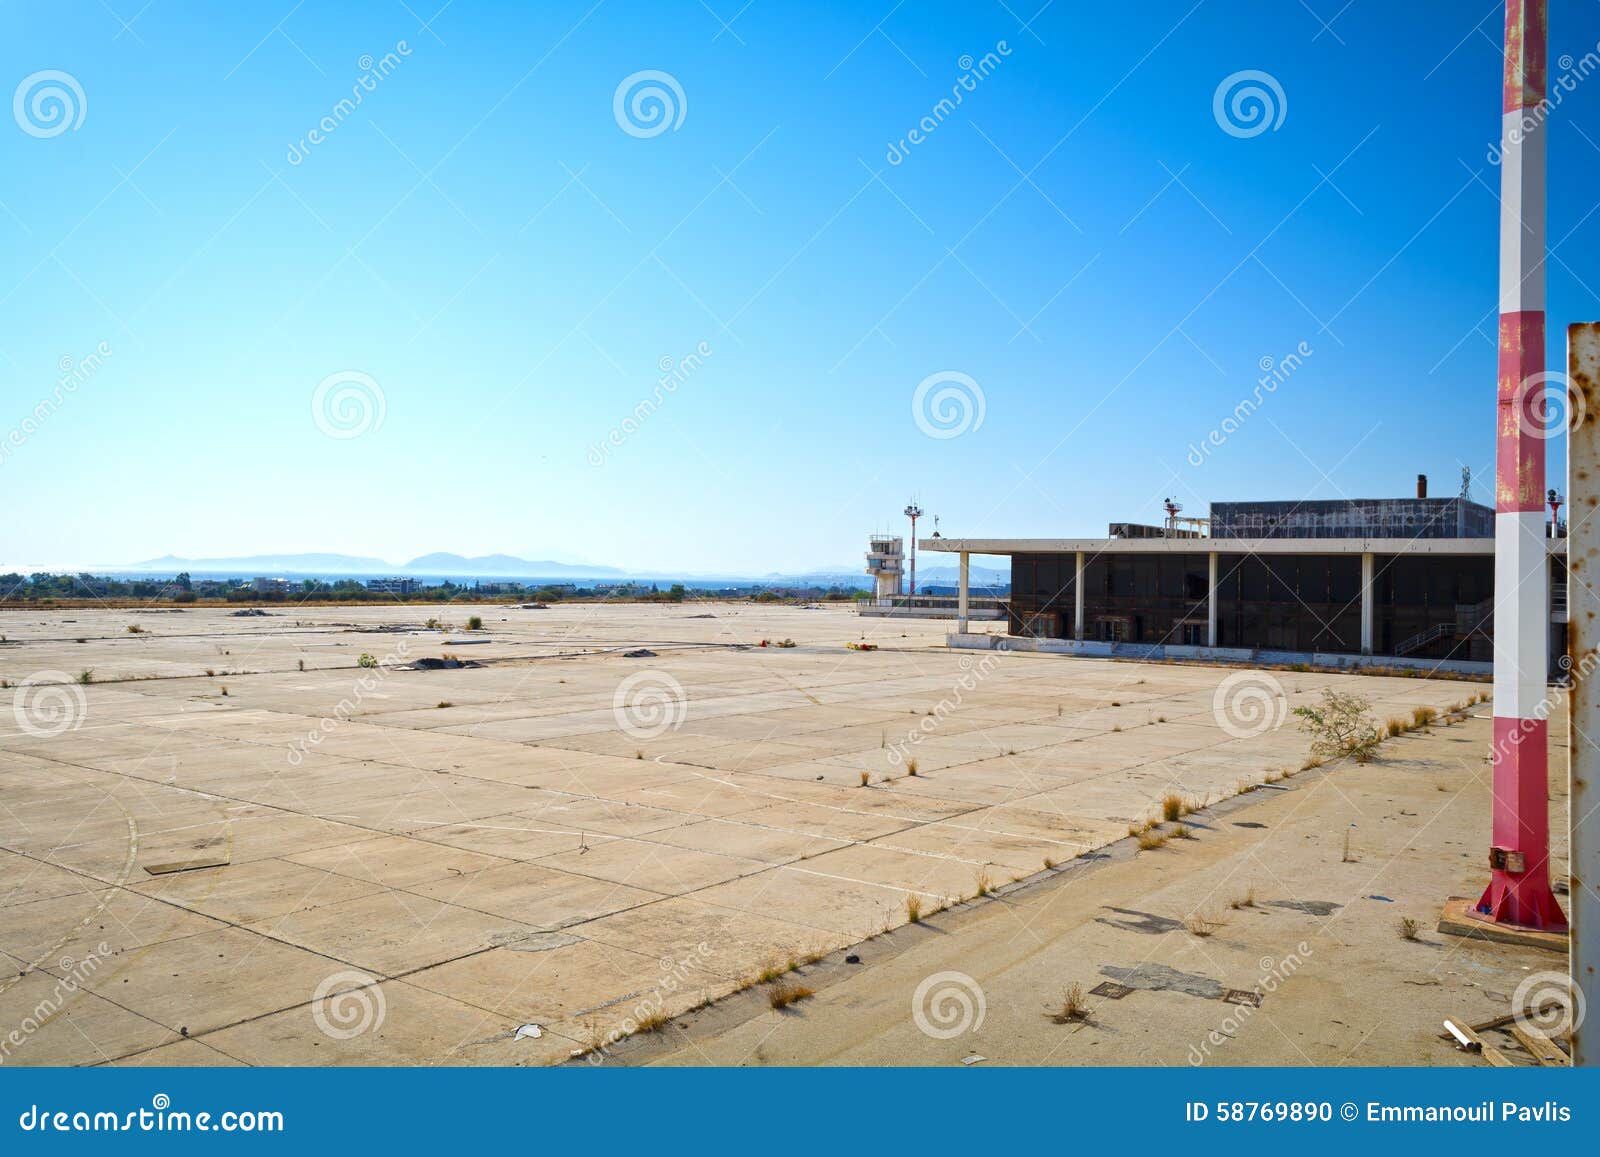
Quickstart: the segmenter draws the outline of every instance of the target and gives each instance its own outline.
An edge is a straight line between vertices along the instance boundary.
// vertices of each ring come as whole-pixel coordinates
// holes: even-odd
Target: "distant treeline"
[[[0,575],[0,603],[96,602],[101,601],[189,604],[206,603],[350,603],[535,602],[546,603],[607,600],[676,603],[702,598],[747,599],[759,602],[810,601],[849,601],[868,593],[845,587],[767,587],[689,588],[678,582],[663,589],[657,584],[626,582],[581,586],[574,584],[530,585],[512,582],[419,584],[404,592],[372,589],[356,579],[324,580],[311,578],[261,583],[244,580],[193,579],[185,572],[171,579],[132,579],[39,572],[28,576],[16,573]]]

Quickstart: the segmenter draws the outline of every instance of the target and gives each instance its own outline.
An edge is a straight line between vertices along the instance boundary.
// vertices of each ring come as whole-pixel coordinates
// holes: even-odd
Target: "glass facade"
[[[1223,647],[1306,652],[1360,654],[1362,561],[1359,553],[1268,555],[1218,553],[1218,644]],[[1374,556],[1374,654],[1487,661],[1492,658],[1493,557],[1416,554]],[[1205,645],[1207,638],[1209,560],[1207,551],[1146,553],[1105,551],[1087,556],[1084,577],[1084,639],[1132,643]],[[1076,558],[1071,554],[1013,554],[1012,587],[1006,606],[1012,635],[1073,638]]]

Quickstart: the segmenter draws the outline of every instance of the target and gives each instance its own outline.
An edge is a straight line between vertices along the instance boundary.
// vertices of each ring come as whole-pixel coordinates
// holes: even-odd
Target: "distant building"
[[[409,578],[390,577],[371,579],[366,582],[366,587],[370,592],[404,595],[409,595],[417,589],[417,584],[416,580]]]
[[[1185,658],[1338,664],[1377,661],[1481,673],[1491,668],[1495,590],[1495,515],[1491,509],[1463,498],[1429,499],[1420,477],[1416,498],[1226,502],[1212,503],[1206,534],[1127,523],[1114,524],[1108,539],[947,538],[921,541],[922,549],[958,553],[963,575],[971,554],[1010,556],[1012,573],[1009,597],[1003,601],[1011,649],[1147,658]],[[1567,613],[1566,540],[1548,526],[1549,604],[1538,612],[1548,626],[1552,661],[1564,657]],[[992,636],[966,635],[962,623],[951,645],[979,647],[993,644]]]
[[[253,590],[258,593],[286,593],[290,586],[288,578],[275,577],[255,577],[251,584]]]
[[[1490,508],[1461,498],[1416,498],[1289,501],[1217,502],[1210,505],[1210,537],[1242,539],[1316,539],[1339,538],[1434,539],[1493,538],[1495,512]]]

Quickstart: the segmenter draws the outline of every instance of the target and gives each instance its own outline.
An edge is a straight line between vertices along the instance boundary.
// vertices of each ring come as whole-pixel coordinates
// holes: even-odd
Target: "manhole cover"
[[[1090,990],[1091,994],[1106,998],[1120,1000],[1133,991],[1132,987],[1113,981],[1104,981]]]

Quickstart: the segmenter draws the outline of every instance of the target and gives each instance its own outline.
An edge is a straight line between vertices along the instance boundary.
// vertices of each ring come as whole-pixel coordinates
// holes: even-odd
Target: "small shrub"
[[[1056,866],[1056,861],[1047,855],[1043,860],[1043,868],[1047,871],[1053,870]]]
[[[916,758],[911,758],[907,764],[907,771],[910,776],[916,776],[920,767]]]
[[[1434,708],[1427,706],[1422,706],[1414,709],[1412,713],[1412,728],[1424,728],[1432,724],[1438,718],[1438,713]]]
[[[1195,839],[1193,832],[1190,828],[1181,823],[1175,824],[1170,833],[1170,838],[1177,839]]]
[[[483,626],[483,621],[480,616],[474,615],[468,618],[466,626],[466,630],[475,631],[481,630]]]
[[[1139,849],[1143,851],[1155,850],[1165,846],[1167,842],[1167,836],[1155,830],[1148,830],[1140,833],[1137,840]]]
[[[922,898],[914,893],[905,898],[905,907],[908,921],[914,924],[920,922],[922,915]]]
[[[977,897],[987,896],[993,889],[993,883],[986,866],[978,870],[975,878],[976,892]]]
[[[1190,916],[1185,922],[1185,926],[1189,932],[1197,937],[1204,938],[1211,936],[1221,928],[1224,923],[1221,919],[1203,914],[1197,913]]]
[[[635,756],[635,760],[642,760],[646,757],[641,749],[636,749]]]
[[[220,695],[225,697],[229,695],[228,689],[226,685],[220,685]]]
[[[379,665],[377,659],[369,653],[363,652],[358,659],[358,667],[363,668],[375,668]]]
[[[770,962],[757,973],[756,983],[771,983],[777,981],[788,971],[776,962]]]
[[[671,1021],[671,1017],[659,1008],[641,1014],[636,1021],[636,1032],[641,1033],[652,1033],[657,1032],[666,1027]]]
[[[93,668],[86,668],[79,672],[75,680],[80,684],[89,686],[93,681]]]
[[[1384,731],[1387,737],[1396,737],[1405,733],[1407,729],[1407,725],[1405,720],[1399,717],[1391,717],[1386,722]]]
[[[136,635],[146,633],[143,627],[137,624],[130,624],[126,627],[127,633]]]
[[[1182,797],[1175,793],[1169,793],[1161,800],[1161,810],[1163,819],[1169,822],[1178,820],[1185,813]]]
[[[445,709],[453,707],[453,702],[446,700],[441,700],[436,705],[436,709]]]
[[[1402,917],[1398,927],[1398,933],[1401,938],[1408,941],[1417,941],[1421,927],[1420,922],[1411,917]]]
[[[1255,896],[1253,888],[1249,888],[1243,896],[1236,898],[1230,902],[1230,908],[1236,910],[1248,908],[1253,908],[1255,904]]]
[[[781,1010],[796,1002],[814,996],[814,990],[807,986],[799,984],[785,983],[773,987],[770,991],[768,997],[770,1007],[775,1010]]]
[[[215,673],[214,669],[208,668],[204,670],[207,677],[214,677]]]
[[[1370,702],[1361,696],[1326,688],[1320,705],[1294,708],[1294,712],[1301,720],[1301,728],[1312,735],[1311,755],[1323,759],[1350,756],[1359,764],[1370,762],[1381,737],[1370,717]]]
[[[1065,1024],[1089,1020],[1090,1012],[1086,1004],[1084,991],[1081,984],[1074,983],[1064,990],[1060,1008],[1049,1014],[1050,1019],[1057,1024]]]

